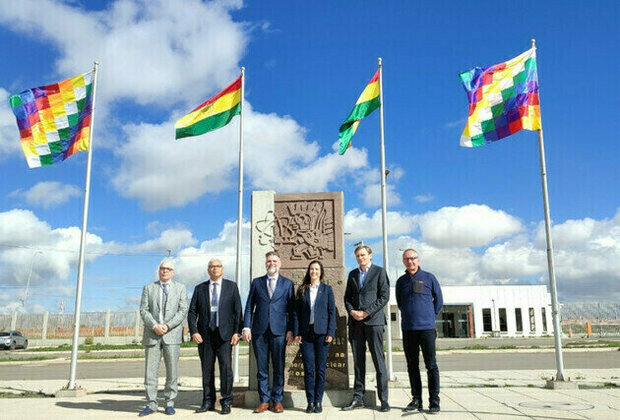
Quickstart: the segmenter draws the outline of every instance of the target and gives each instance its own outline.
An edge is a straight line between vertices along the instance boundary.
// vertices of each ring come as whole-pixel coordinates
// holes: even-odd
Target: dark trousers
[[[275,335],[268,329],[265,333],[252,336],[253,346],[257,364],[257,380],[259,396],[261,403],[269,402],[270,398],[273,402],[282,402],[283,397],[284,375],[284,368],[286,341],[285,335]],[[269,357],[271,357],[273,376],[271,395],[269,392]]]
[[[305,390],[308,403],[322,403],[325,385],[325,376],[327,356],[330,344],[325,342],[326,335],[318,335],[314,334],[312,324],[308,333],[302,336],[301,350],[304,368],[304,376]]]
[[[385,362],[383,346],[383,340],[384,326],[366,326],[362,322],[352,321],[349,325],[349,338],[351,345],[353,357],[355,378],[354,383],[354,399],[359,401],[363,400],[365,389],[366,361],[366,343],[368,343],[368,347],[373,361],[376,373],[377,390],[379,399],[382,403],[388,403],[388,395],[387,372]]]
[[[233,398],[233,375],[231,361],[232,347],[229,341],[225,341],[220,337],[219,330],[216,330],[201,334],[204,342],[198,345],[198,350],[200,358],[202,371],[203,391],[203,404],[214,405],[216,401],[215,378],[214,366],[216,357],[218,361],[220,376],[220,391],[222,398],[220,403],[231,405]]]
[[[422,388],[419,364],[419,350],[421,348],[427,373],[429,397],[429,402],[431,406],[439,406],[440,379],[438,366],[436,362],[435,348],[436,332],[434,328],[429,330],[407,331],[403,331],[403,342],[404,350],[407,362],[408,372],[412,395],[421,402],[422,400]]]

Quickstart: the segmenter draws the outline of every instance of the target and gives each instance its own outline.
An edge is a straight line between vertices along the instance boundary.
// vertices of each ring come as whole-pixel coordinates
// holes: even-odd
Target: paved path
[[[509,368],[515,370],[543,369],[555,366],[555,356],[553,350],[479,350],[474,351],[456,350],[437,353],[438,363],[441,372],[488,370],[504,370]],[[61,359],[49,361],[11,362],[0,363],[0,378],[27,379],[59,379],[68,378],[69,366],[69,355],[61,355]],[[78,360],[77,379],[120,378],[140,377],[144,371],[144,358],[132,359]],[[598,369],[620,367],[620,350],[609,348],[601,349],[573,349],[564,351],[564,366],[568,369]],[[194,349],[187,349],[179,363],[179,376],[201,376],[200,363]],[[406,364],[403,352],[394,352],[394,371],[406,371]],[[247,354],[240,357],[240,372],[247,372]],[[374,372],[374,365],[368,355],[367,368],[369,373]],[[350,357],[349,362],[351,366],[353,362]]]
[[[478,371],[442,373],[441,414],[431,416],[428,412],[403,414],[402,410],[410,400],[406,372],[396,372],[397,381],[390,384],[390,402],[393,409],[388,413],[381,413],[368,407],[350,412],[343,412],[338,408],[325,405],[323,414],[306,415],[303,407],[287,408],[283,416],[270,413],[252,414],[252,410],[234,406],[230,419],[304,418],[309,419],[384,419],[405,417],[415,419],[562,419],[620,419],[620,368],[595,370],[567,370],[567,374],[579,385],[581,389],[561,390],[544,389],[545,380],[556,372],[548,370],[511,371]],[[137,413],[145,406],[142,378],[130,378],[121,380],[84,380],[77,383],[88,390],[89,394],[83,397],[71,398],[30,398],[0,399],[0,418],[47,419],[84,419],[137,418]],[[175,418],[203,418],[207,416],[214,418],[215,413],[198,415],[193,412],[198,406],[201,397],[200,378],[180,377],[180,394],[176,402],[177,414]],[[3,380],[0,384],[0,391],[11,392],[26,390],[37,392],[52,393],[67,383],[62,380],[42,380],[20,381]],[[369,390],[374,387],[373,378],[369,375],[367,382]],[[148,418],[154,419],[163,418],[163,412]],[[243,381],[240,386],[247,384],[246,376]]]

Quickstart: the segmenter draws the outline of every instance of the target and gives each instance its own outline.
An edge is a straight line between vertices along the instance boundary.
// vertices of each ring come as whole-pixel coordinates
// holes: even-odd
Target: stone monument
[[[329,396],[329,390],[348,389],[349,381],[347,357],[348,349],[344,296],[347,274],[344,261],[343,206],[343,192],[291,194],[276,194],[272,191],[255,191],[252,195],[251,246],[251,277],[255,278],[265,274],[265,253],[274,249],[278,252],[282,261],[281,273],[294,281],[296,288],[300,285],[309,263],[314,260],[320,260],[325,268],[324,282],[332,286],[335,297],[337,312],[337,324],[336,335],[328,353],[326,376],[326,396]],[[299,346],[295,343],[287,346],[285,369],[285,391],[303,390],[304,386],[303,378],[304,370]],[[249,390],[256,390],[256,363],[252,351],[250,359]]]

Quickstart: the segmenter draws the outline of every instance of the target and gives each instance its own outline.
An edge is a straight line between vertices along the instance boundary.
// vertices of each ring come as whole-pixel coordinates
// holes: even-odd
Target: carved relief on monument
[[[334,222],[335,204],[333,199],[305,200],[276,200],[274,204],[274,246],[278,251],[283,261],[283,265],[301,267],[305,267],[307,262],[315,259],[320,260],[327,265],[335,264],[337,257],[336,234]]]

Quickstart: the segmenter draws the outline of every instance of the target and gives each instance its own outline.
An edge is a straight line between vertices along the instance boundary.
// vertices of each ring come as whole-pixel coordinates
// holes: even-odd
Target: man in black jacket
[[[371,263],[372,251],[368,246],[360,245],[355,250],[355,254],[359,267],[349,273],[344,299],[346,309],[349,315],[348,320],[349,338],[353,354],[355,378],[353,399],[349,405],[342,409],[346,411],[363,407],[363,398],[365,390],[365,362],[366,358],[365,351],[367,342],[375,366],[378,395],[381,405],[380,411],[385,412],[389,411],[387,376],[383,346],[383,337],[386,320],[384,309],[389,300],[389,281],[385,270],[381,267]]]
[[[216,397],[214,378],[214,363],[217,356],[220,373],[221,414],[230,414],[232,401],[233,374],[231,361],[232,347],[238,344],[243,325],[240,295],[236,283],[222,278],[223,274],[223,265],[219,259],[211,259],[208,265],[209,280],[196,286],[192,298],[188,314],[188,322],[192,340],[197,344],[201,362],[203,382],[203,397],[201,407],[195,412],[205,412],[209,410],[214,410]]]

